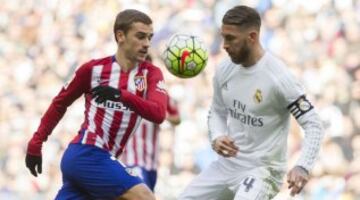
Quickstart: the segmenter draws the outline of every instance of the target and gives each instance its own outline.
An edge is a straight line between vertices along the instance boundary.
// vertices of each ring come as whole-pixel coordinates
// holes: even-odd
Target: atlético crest
[[[135,76],[134,79],[135,86],[137,91],[141,91],[140,92],[144,90],[145,88],[146,90],[146,80],[144,76]]]

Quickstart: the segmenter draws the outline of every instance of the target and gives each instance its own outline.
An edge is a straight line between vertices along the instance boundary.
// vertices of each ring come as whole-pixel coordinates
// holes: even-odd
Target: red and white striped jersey
[[[41,154],[41,143],[46,140],[66,111],[67,107],[71,105],[74,101],[82,95],[85,97],[85,118],[77,136],[72,141],[72,143],[91,144],[110,152],[113,156],[118,157],[122,152],[130,136],[136,129],[142,117],[156,123],[160,123],[165,119],[167,99],[167,94],[164,89],[163,76],[161,72],[158,68],[147,62],[140,63],[130,71],[126,72],[122,71],[114,56],[96,60],[93,60],[83,65],[77,70],[73,79],[66,85],[62,89],[58,95],[53,99],[52,103],[43,117],[40,125],[29,144],[28,153],[35,155]],[[92,97],[91,90],[99,85],[107,85],[119,89],[121,93],[120,101],[106,101],[98,105]]]
[[[123,163],[128,166],[139,166],[144,168],[147,170],[156,170],[158,165],[159,149],[159,134],[160,128],[159,124],[151,122],[147,120],[142,120],[139,126],[135,132],[133,137],[130,138],[124,152],[121,157]],[[178,116],[179,114],[178,109],[175,103],[169,98],[169,101],[167,107],[167,114],[170,116]]]

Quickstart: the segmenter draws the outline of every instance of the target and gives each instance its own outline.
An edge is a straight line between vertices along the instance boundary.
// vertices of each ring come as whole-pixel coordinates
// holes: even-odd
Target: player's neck
[[[257,46],[252,52],[249,57],[249,59],[245,62],[241,64],[245,67],[250,67],[256,64],[262,57],[265,53],[265,52],[261,46]]]
[[[122,71],[127,72],[131,71],[136,65],[136,62],[132,61],[127,58],[126,57],[124,53],[122,53],[118,50],[116,54],[115,55],[115,59],[118,64],[119,64]]]

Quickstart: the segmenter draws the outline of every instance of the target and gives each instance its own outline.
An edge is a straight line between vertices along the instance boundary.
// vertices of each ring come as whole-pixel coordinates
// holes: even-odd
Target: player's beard
[[[230,56],[232,61],[233,62],[237,64],[241,64],[246,62],[249,58],[251,50],[248,45],[246,40],[245,39],[241,45],[240,44],[240,48],[235,54],[231,54]]]

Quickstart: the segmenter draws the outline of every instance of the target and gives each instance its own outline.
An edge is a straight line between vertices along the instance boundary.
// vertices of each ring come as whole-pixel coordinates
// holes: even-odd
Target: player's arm
[[[300,157],[295,166],[288,174],[288,179],[289,187],[291,190],[291,195],[298,194],[306,184],[309,178],[309,173],[313,166],[316,160],[319,151],[322,138],[324,133],[321,121],[319,116],[315,110],[314,107],[307,98],[305,94],[304,90],[300,83],[289,73],[285,74],[280,78],[279,85],[279,92],[280,100],[281,104],[286,105],[288,110],[295,118],[304,131],[305,135],[302,146],[301,151]]]
[[[147,75],[148,83],[147,81],[148,86],[147,91],[147,98],[145,99],[129,92],[129,91],[125,90],[121,90],[121,94],[120,101],[137,113],[142,117],[152,122],[159,124],[163,122],[166,116],[167,99],[168,97],[167,93],[164,87],[164,81],[163,76],[161,72],[157,67]]]
[[[226,107],[223,101],[221,93],[221,88],[222,86],[218,78],[219,73],[213,77],[213,95],[212,102],[208,116],[209,137],[213,150],[219,154],[225,157],[230,157],[235,156],[238,150],[234,143],[234,140],[226,135],[227,127],[227,114]]]
[[[214,75],[213,82],[213,96],[211,105],[210,110],[208,116],[208,120],[209,136],[210,142],[212,142],[217,138],[221,136],[225,136],[227,128],[226,127],[226,122],[227,114],[226,107],[223,101],[221,93],[221,87],[219,82],[216,75],[215,77]]]
[[[288,106],[289,111],[290,111],[304,131],[305,135],[302,146],[300,157],[296,165],[303,168],[307,171],[311,170],[315,162],[321,145],[320,146],[324,133],[321,121],[319,116],[310,102],[304,94]]]
[[[305,95],[301,95],[298,99],[288,106],[288,108],[297,121],[304,131],[305,136],[303,140],[300,157],[297,162],[294,168],[289,172],[288,177],[289,188],[291,188],[291,195],[298,194],[306,184],[309,178],[309,173],[313,166],[317,158],[320,149],[321,143],[324,133],[321,121],[319,116],[310,102]]]
[[[28,141],[26,164],[29,169],[34,176],[37,176],[34,165],[38,165],[38,172],[41,173],[41,151],[43,142],[47,140],[48,137],[66,112],[68,106],[69,106],[79,97],[86,91],[90,88],[90,72],[89,68],[85,64],[77,70],[73,79],[68,84],[64,86],[58,94],[52,101],[52,102],[43,116],[42,116],[40,124],[37,130],[34,134],[29,142]]]
[[[116,101],[121,101],[125,105],[138,114],[142,117],[152,122],[159,124],[163,122],[166,116],[167,94],[164,88],[163,76],[161,72],[158,68],[154,68],[147,76],[147,97],[143,98],[123,89],[118,90],[118,89],[108,86],[98,86],[92,89],[92,93],[93,97],[97,103],[101,103],[107,100]]]

